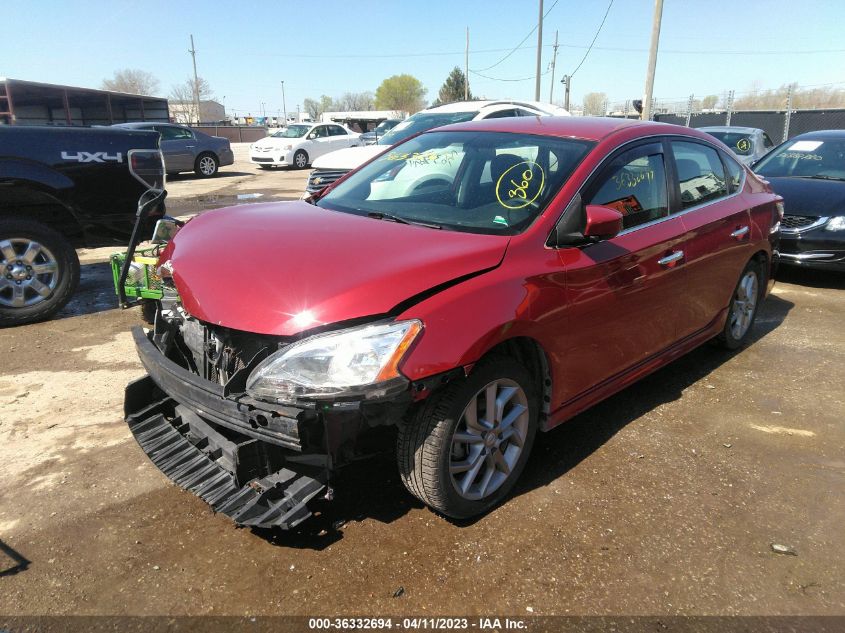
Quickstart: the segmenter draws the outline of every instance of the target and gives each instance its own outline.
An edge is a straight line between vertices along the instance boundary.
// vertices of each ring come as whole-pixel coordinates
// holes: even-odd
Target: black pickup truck
[[[149,158],[150,151],[159,153],[159,134],[155,132],[104,128],[0,127],[0,282],[0,327],[48,319],[68,302],[79,282],[79,262],[75,248],[126,244],[132,231],[139,199],[148,186],[130,172],[130,163],[140,150]],[[147,218],[144,233],[148,233],[154,223],[164,212],[163,206]]]

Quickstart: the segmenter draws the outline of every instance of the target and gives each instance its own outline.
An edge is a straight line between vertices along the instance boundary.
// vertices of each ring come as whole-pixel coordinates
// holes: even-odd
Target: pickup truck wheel
[[[293,160],[294,167],[298,169],[303,169],[307,167],[308,163],[308,154],[303,150],[297,150],[294,155]]]
[[[63,236],[51,228],[36,221],[17,218],[0,219],[0,314],[0,326],[20,325],[49,318],[66,304],[78,285],[80,272],[79,262],[75,249]]]
[[[195,162],[195,166],[194,170],[197,175],[204,178],[211,177],[217,174],[219,163],[218,159],[212,153],[203,153],[198,156]]]
[[[763,295],[765,283],[762,267],[758,261],[752,260],[746,266],[741,274],[729,305],[727,321],[723,330],[716,340],[719,345],[727,349],[734,350],[746,344],[750,336],[757,313],[758,307]]]
[[[493,507],[506,497],[521,474],[530,453],[536,432],[538,412],[537,392],[529,373],[523,366],[507,357],[500,357],[481,362],[466,380],[449,385],[423,402],[399,430],[397,445],[397,453],[400,477],[408,490],[427,505],[447,516],[458,519],[480,514]]]

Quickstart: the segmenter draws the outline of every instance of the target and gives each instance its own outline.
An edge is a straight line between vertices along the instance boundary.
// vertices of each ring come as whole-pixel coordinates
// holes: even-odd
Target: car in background
[[[202,178],[216,176],[220,167],[234,164],[234,156],[229,140],[222,137],[212,136],[185,126],[165,123],[133,122],[112,125],[112,127],[127,129],[157,131],[160,135],[160,146],[164,157],[166,170],[169,175],[192,171]]]
[[[301,169],[306,167],[315,159],[327,153],[343,148],[356,147],[361,145],[360,135],[341,124],[333,123],[293,123],[273,134],[250,145],[249,153],[251,162],[264,169],[276,166],[286,166]]]
[[[402,121],[386,134],[377,140],[377,144],[356,149],[343,150],[329,154],[312,164],[314,170],[309,176],[304,197],[332,183],[385,150],[385,148],[400,142],[418,133],[440,126],[473,120],[483,120],[500,118],[550,116],[570,116],[565,109],[549,104],[538,102],[494,101],[463,101],[432,107],[421,111]]]
[[[680,126],[617,119],[532,116],[469,122],[430,130],[396,145],[311,200],[245,205],[198,215],[181,227],[159,257],[167,290],[157,309],[154,332],[132,329],[137,349],[147,374],[126,387],[124,410],[129,428],[151,460],[173,480],[243,526],[293,528],[311,515],[308,503],[330,501],[333,487],[350,481],[346,467],[377,452],[392,455],[407,491],[447,518],[467,518],[491,510],[508,495],[524,470],[535,438],[711,339],[732,350],[754,341],[753,322],[769,287],[780,198],[708,135]],[[399,187],[389,186],[408,168],[415,174]],[[250,254],[219,261],[224,252]],[[427,177],[426,166],[439,172],[436,181]]]
[[[403,121],[403,119],[387,119],[378,124],[378,125],[374,130],[361,134],[362,145],[372,145],[376,144],[378,140],[397,125]]]
[[[784,198],[784,216],[781,222],[779,253],[781,263],[813,268],[845,271],[845,130],[829,130],[811,132],[797,136],[780,145],[752,167],[754,172],[769,181],[774,191]]]
[[[709,134],[728,146],[743,164],[750,165],[761,158],[773,148],[774,144],[766,132],[762,129],[738,126],[709,126],[696,129]]]

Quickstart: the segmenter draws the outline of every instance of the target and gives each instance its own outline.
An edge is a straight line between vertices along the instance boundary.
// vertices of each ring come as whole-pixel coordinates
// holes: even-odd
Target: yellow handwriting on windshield
[[[543,189],[545,178],[544,172],[540,165],[531,161],[523,161],[508,168],[499,178],[496,184],[496,198],[501,206],[512,210],[524,208],[536,200],[539,196]]]

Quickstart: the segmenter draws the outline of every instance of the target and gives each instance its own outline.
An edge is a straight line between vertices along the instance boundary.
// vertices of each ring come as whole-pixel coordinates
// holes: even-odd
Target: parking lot
[[[128,329],[139,321],[138,310],[116,310],[106,249],[80,252],[83,268],[81,290],[56,319],[0,332],[0,403],[0,572],[0,612],[7,614],[257,615],[286,614],[400,615],[405,614],[739,614],[796,615],[841,613],[845,605],[845,500],[845,394],[844,276],[805,271],[784,270],[759,316],[753,345],[735,354],[706,345],[539,439],[515,495],[498,509],[472,522],[451,522],[433,513],[407,495],[389,458],[363,463],[347,472],[335,499],[293,533],[239,529],[200,500],[170,483],[137,446],[122,419],[123,386],[143,374]],[[244,160],[246,146],[235,146],[236,163],[209,181],[184,175],[169,182],[168,209],[179,216],[230,204],[298,198],[308,171],[259,171]]]

